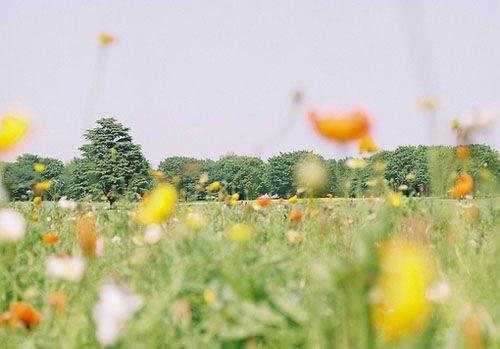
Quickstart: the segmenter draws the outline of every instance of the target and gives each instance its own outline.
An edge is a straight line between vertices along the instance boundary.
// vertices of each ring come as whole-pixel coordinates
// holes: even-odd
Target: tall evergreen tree
[[[81,147],[84,174],[84,180],[87,184],[86,195],[90,195],[94,198],[106,197],[111,205],[120,196],[125,195],[139,198],[145,191],[151,187],[152,180],[148,163],[141,152],[141,146],[134,143],[129,133],[129,129],[112,118],[104,118],[97,121],[99,126],[86,132],[85,137],[89,142]]]

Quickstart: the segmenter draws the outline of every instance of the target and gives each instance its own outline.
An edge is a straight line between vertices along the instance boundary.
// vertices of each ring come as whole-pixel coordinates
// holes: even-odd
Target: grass
[[[132,240],[143,229],[132,219],[130,204],[109,211],[102,206],[87,206],[84,210],[92,210],[98,233],[106,240],[104,257],[88,258],[84,278],[78,282],[56,280],[46,275],[44,261],[53,254],[81,254],[74,232],[74,221],[79,211],[61,211],[54,203],[45,202],[38,209],[27,203],[11,204],[27,218],[28,226],[24,239],[13,245],[0,245],[1,274],[0,285],[0,312],[6,312],[12,300],[25,300],[41,313],[44,320],[32,330],[0,326],[0,348],[99,348],[91,312],[99,297],[99,288],[103,281],[112,278],[144,297],[144,305],[127,323],[115,348],[363,348],[367,347],[444,348],[494,348],[500,346],[500,276],[499,199],[463,202],[434,199],[409,199],[400,207],[391,207],[379,201],[325,199],[309,204],[302,202],[295,205],[274,202],[267,208],[255,211],[249,201],[230,208],[219,204],[180,204],[172,217],[163,223],[166,234],[158,244],[137,246]],[[426,329],[402,341],[391,342],[374,332],[369,312],[370,290],[378,272],[376,257],[379,246],[392,235],[400,235],[423,242],[432,253],[438,266],[438,278],[451,286],[451,296],[432,307],[432,314]],[[237,244],[227,238],[226,230],[239,221],[252,226],[253,234],[247,243]],[[55,291],[64,291],[69,297],[65,316],[58,316],[47,300]],[[195,232],[186,227],[185,216],[195,211],[203,218],[204,226]],[[61,237],[56,245],[42,244],[41,235],[54,231]],[[291,230],[298,231],[302,242],[292,245],[285,234]],[[293,209],[302,211],[304,218],[299,222],[290,222],[288,216]],[[216,297],[213,302],[206,302],[207,289]],[[31,218],[34,210],[39,210],[37,221]],[[119,243],[110,241],[115,236],[123,237]]]

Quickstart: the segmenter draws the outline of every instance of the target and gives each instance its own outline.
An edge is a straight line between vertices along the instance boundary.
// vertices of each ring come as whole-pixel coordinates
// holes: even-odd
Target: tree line
[[[44,195],[46,200],[56,200],[63,196],[72,199],[105,200],[111,203],[118,199],[137,200],[158,181],[165,180],[176,185],[183,200],[203,200],[216,195],[205,188],[207,184],[219,181],[227,194],[238,193],[241,199],[253,199],[265,194],[286,198],[294,195],[302,189],[295,174],[297,165],[304,159],[314,159],[323,166],[327,174],[324,184],[313,196],[323,197],[329,194],[342,197],[365,196],[376,195],[374,181],[378,179],[391,189],[403,191],[406,195],[427,195],[446,196],[458,171],[466,170],[476,181],[476,195],[489,195],[498,193],[498,180],[500,176],[500,159],[499,152],[486,145],[469,145],[469,154],[466,159],[457,159],[455,146],[401,146],[393,151],[382,151],[364,159],[363,165],[352,168],[347,159],[328,159],[309,151],[282,152],[264,161],[257,157],[232,155],[225,155],[216,160],[176,156],[168,157],[160,163],[157,169],[153,169],[143,155],[140,146],[134,143],[129,133],[129,129],[111,118],[99,119],[97,127],[86,132],[85,137],[88,142],[80,148],[81,156],[65,164],[60,160],[29,154],[21,155],[15,162],[2,164],[3,182],[12,200],[33,200],[32,186],[39,181],[51,181],[52,186]],[[35,171],[35,164],[44,164],[44,171]],[[377,173],[378,165],[383,166],[382,172]]]

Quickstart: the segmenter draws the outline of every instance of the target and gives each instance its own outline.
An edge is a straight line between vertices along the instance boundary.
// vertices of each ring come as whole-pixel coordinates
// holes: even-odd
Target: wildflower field
[[[33,309],[20,314],[17,325],[0,326],[1,348],[94,348],[109,339],[118,348],[239,348],[349,348],[360,347],[477,348],[495,348],[500,344],[499,331],[500,310],[498,302],[500,241],[498,231],[500,215],[498,199],[457,201],[413,198],[393,207],[382,200],[342,199],[291,202],[275,200],[260,206],[255,202],[191,204],[178,204],[168,221],[161,223],[161,233],[143,232],[132,214],[134,207],[120,207],[110,210],[103,205],[80,205],[76,210],[64,209],[48,202],[36,207],[23,203],[13,205],[28,221],[25,237],[16,244],[1,245],[2,270],[0,308],[7,310],[14,300],[21,300]],[[48,259],[63,255],[79,259],[81,263],[50,267]],[[89,254],[79,234],[97,234],[97,249]],[[47,242],[43,237],[54,232],[58,240]],[[300,219],[290,220],[292,213],[301,211]],[[14,314],[5,314],[1,321],[8,321]],[[86,228],[82,219],[93,223]]]

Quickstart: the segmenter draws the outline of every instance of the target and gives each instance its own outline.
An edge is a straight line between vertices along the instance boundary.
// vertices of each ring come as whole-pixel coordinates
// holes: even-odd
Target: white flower
[[[99,257],[103,257],[105,253],[105,240],[103,237],[99,237],[96,241],[95,252],[96,256]]]
[[[6,209],[0,209],[0,242],[14,242],[20,239],[24,236],[26,227],[26,222],[24,218],[21,214],[16,211],[12,209],[4,208]]]
[[[110,346],[117,342],[121,331],[125,326],[127,321],[137,310],[141,308],[143,304],[143,300],[141,296],[127,292],[114,283],[107,283],[101,287],[99,301],[95,305],[93,309],[93,318],[97,328],[96,338],[103,346]]]
[[[366,161],[360,158],[350,158],[346,160],[346,166],[351,169],[361,169],[367,166],[367,165]]]
[[[122,238],[119,236],[114,236],[111,241],[114,243],[118,243],[121,242]]]
[[[77,257],[65,257],[51,256],[46,261],[46,270],[47,274],[53,277],[70,281],[76,281],[80,280],[83,276],[84,271],[85,267],[85,262],[83,258]]]
[[[160,225],[158,224],[151,224],[147,226],[144,234],[143,241],[148,244],[154,244],[158,242],[159,242],[163,235],[163,231]]]
[[[445,301],[450,297],[451,293],[451,288],[449,284],[445,281],[440,281],[436,283],[435,283],[428,288],[426,292],[426,298],[431,301],[438,303],[441,303]]]
[[[472,131],[483,131],[491,128],[500,114],[500,107],[492,105],[478,108],[472,111],[467,112],[461,115],[458,121],[458,124],[460,128],[469,132]]]
[[[61,197],[58,203],[59,207],[64,210],[75,210],[77,206],[77,203],[74,201],[66,199],[66,197]]]

